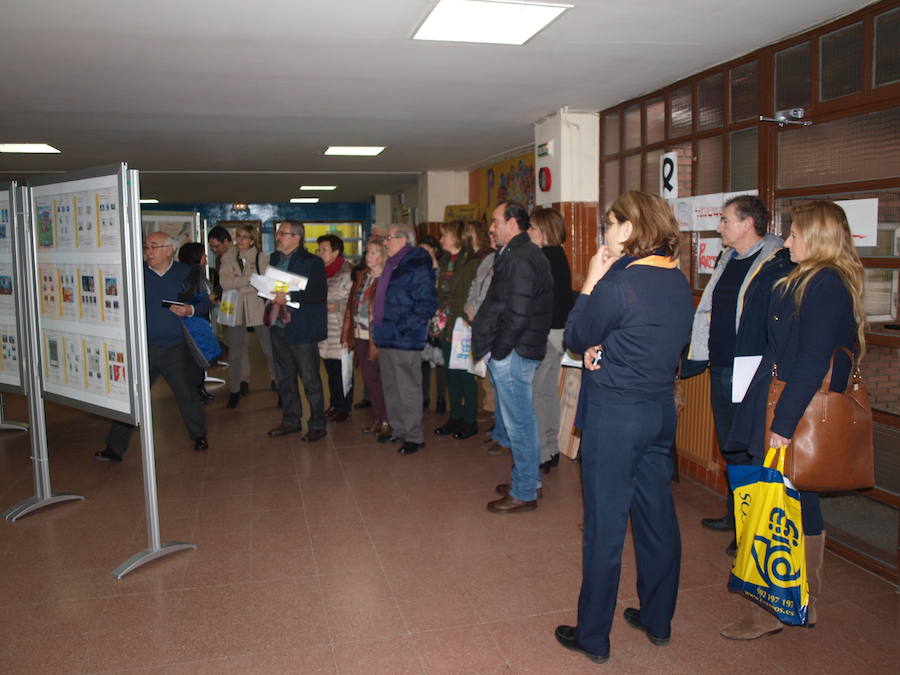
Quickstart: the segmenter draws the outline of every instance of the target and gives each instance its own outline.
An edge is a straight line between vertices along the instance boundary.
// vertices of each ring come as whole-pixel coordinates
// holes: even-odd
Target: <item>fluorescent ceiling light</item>
[[[147,198],[145,199],[143,198],[139,200],[139,203],[144,204],[158,204],[160,200],[153,198]]]
[[[41,143],[4,143],[0,145],[0,152],[5,153],[61,153],[59,150],[47,144]]]
[[[385,146],[329,146],[324,153],[326,155],[359,156],[375,156],[381,153],[385,148]]]
[[[529,2],[517,0],[441,0],[412,37],[417,40],[427,40],[514,45],[522,45],[573,5],[547,2]]]
[[[335,185],[303,185],[298,188],[302,191],[328,191],[335,190],[337,186]]]
[[[319,203],[319,198],[315,198],[291,198],[289,203],[306,204]]]

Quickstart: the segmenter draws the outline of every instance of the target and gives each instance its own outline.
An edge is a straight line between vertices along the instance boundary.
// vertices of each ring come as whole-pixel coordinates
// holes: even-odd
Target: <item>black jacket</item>
[[[298,309],[289,308],[292,320],[284,326],[285,341],[290,344],[304,344],[323,341],[327,336],[327,314],[326,310],[327,286],[324,264],[321,258],[308,252],[302,244],[288,257],[287,272],[307,277],[308,281],[305,290],[289,293],[289,300],[301,304]],[[269,265],[279,269],[285,254],[275,250],[270,256]]]
[[[546,353],[547,340],[553,312],[553,291],[554,285],[549,263],[539,247],[532,243],[526,233],[522,232],[511,239],[504,250],[495,257],[493,277],[485,298],[472,324],[472,347],[475,358],[479,359],[489,352],[494,359],[503,359],[514,350],[523,358],[542,360]]]

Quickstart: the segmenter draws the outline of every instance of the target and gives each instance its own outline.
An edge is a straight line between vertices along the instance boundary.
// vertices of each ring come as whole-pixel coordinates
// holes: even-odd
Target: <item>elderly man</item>
[[[205,418],[195,383],[197,367],[185,342],[181,317],[196,316],[208,316],[210,305],[208,295],[196,300],[191,304],[164,306],[162,302],[177,300],[182,292],[191,267],[174,260],[176,243],[172,237],[163,232],[153,232],[147,236],[143,249],[145,262],[144,271],[145,306],[148,346],[149,382],[151,386],[160,374],[166,380],[173,392],[184,423],[197,451],[207,450]],[[127,448],[134,427],[120,422],[114,422],[107,437],[105,448],[94,455],[99,461],[120,462]]]
[[[271,336],[278,380],[277,385],[283,406],[281,425],[268,431],[270,438],[299,432],[301,428],[301,401],[297,381],[300,376],[310,408],[307,433],[301,439],[306,442],[316,442],[326,435],[323,388],[319,370],[318,343],[327,337],[326,297],[327,293],[325,269],[322,259],[306,250],[304,246],[305,229],[302,223],[294,221],[282,221],[276,232],[276,251],[270,257],[269,266],[307,278],[306,289],[289,293],[277,293],[266,309],[266,323],[272,327]],[[287,306],[288,301],[299,303],[299,308],[295,309]]]
[[[391,394],[385,397],[388,416],[392,432],[378,437],[379,443],[400,442],[399,454],[412,454],[425,446],[422,424],[423,401],[420,353],[424,347],[427,336],[428,322],[437,308],[435,276],[430,255],[416,246],[414,229],[407,225],[391,225],[384,240],[389,257],[377,285],[372,322],[374,341],[379,351],[383,389]]]
[[[545,354],[551,324],[554,286],[549,263],[539,247],[532,243],[527,233],[530,223],[528,212],[520,203],[504,202],[493,210],[490,231],[500,248],[495,257],[493,276],[485,298],[472,323],[472,350],[475,358],[489,357],[488,368],[494,388],[502,422],[509,440],[514,462],[511,484],[499,484],[496,489],[503,497],[487,504],[488,511],[502,514],[535,510],[540,492],[540,450],[532,397],[534,375]]]
[[[737,403],[732,402],[733,365],[736,357],[762,355],[767,345],[766,314],[773,285],[793,267],[781,237],[766,232],[771,215],[757,196],[741,195],[729,200],[725,205],[718,230],[725,248],[704,291],[695,313],[689,354],[682,370],[682,377],[695,375],[710,367],[711,387],[711,403],[719,446],[723,449],[730,432]],[[729,490],[727,514],[720,518],[705,518],[700,522],[705,528],[734,533],[733,496]],[[727,464],[752,464],[750,456],[745,452],[722,453]],[[733,555],[737,551],[734,539],[725,552]]]

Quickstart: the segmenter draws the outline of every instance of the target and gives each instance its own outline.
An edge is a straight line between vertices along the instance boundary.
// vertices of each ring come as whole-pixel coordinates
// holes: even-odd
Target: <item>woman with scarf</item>
[[[583,578],[579,600],[577,626],[557,626],[555,637],[565,648],[582,653],[597,664],[609,660],[609,636],[616,606],[623,545],[630,514],[637,570],[639,607],[625,609],[624,618],[631,627],[643,631],[654,645],[667,645],[677,596],[681,554],[679,528],[670,488],[673,471],[672,450],[676,428],[674,385],[677,364],[690,336],[693,308],[691,288],[677,265],[680,234],[670,206],[658,196],[632,191],[621,195],[606,213],[606,242],[591,260],[582,291],[565,325],[565,344],[572,350],[584,353],[584,372],[580,405],[582,472],[584,509]]]
[[[365,267],[358,271],[349,296],[350,300],[345,311],[341,341],[345,347],[354,351],[371,402],[374,415],[374,423],[363,428],[361,432],[379,435],[390,434],[391,430],[388,419],[382,386],[378,351],[372,338],[371,325],[376,287],[388,256],[383,240],[379,238],[371,238],[366,246]]]
[[[345,311],[352,284],[351,267],[349,263],[343,256],[343,241],[334,234],[318,236],[318,255],[324,261],[327,284],[327,313],[328,337],[319,343],[319,351],[327,370],[330,396],[330,406],[325,413],[326,417],[337,423],[347,421],[350,412],[352,399],[352,390],[344,394],[341,360],[341,333]]]

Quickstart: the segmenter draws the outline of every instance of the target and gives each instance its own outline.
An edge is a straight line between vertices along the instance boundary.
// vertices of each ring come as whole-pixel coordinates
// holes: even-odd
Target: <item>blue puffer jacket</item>
[[[430,255],[422,249],[415,248],[405,255],[391,276],[386,295],[383,322],[373,325],[373,338],[377,347],[382,348],[419,351],[423,349],[427,338],[428,322],[435,312],[437,307],[435,276]]]

